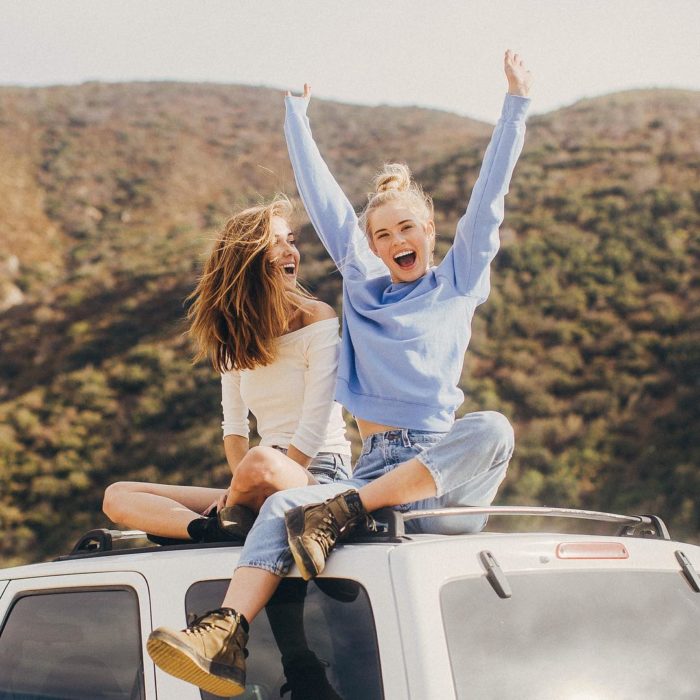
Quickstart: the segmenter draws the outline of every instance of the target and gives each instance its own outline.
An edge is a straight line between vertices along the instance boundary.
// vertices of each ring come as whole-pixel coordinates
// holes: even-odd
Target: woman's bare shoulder
[[[303,326],[308,326],[321,321],[337,318],[337,314],[333,307],[319,300],[311,299],[306,299],[301,309],[301,314]]]

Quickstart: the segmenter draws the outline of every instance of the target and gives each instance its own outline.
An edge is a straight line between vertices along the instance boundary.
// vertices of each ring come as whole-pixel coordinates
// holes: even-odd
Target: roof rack
[[[140,547],[134,547],[114,549],[113,545],[117,542],[124,542],[136,540],[145,540],[150,536],[145,531],[137,530],[127,530],[123,531],[104,528],[99,528],[88,531],[80,537],[69,554],[57,557],[56,561],[79,558],[108,555],[130,554],[156,551],[162,548],[169,550],[211,548],[240,546],[244,543],[240,541],[210,542],[206,543],[173,539],[171,544],[164,545],[160,547],[153,543]]]
[[[476,516],[481,515],[555,517],[619,524],[616,536],[652,538],[671,540],[669,532],[661,517],[653,515],[624,515],[576,509],[522,506],[490,506],[486,507],[454,507],[403,512],[385,508],[374,512],[378,527],[376,532],[362,532],[352,538],[354,542],[379,541],[399,542],[406,539],[405,523],[412,520],[433,517]],[[113,550],[113,543],[146,539],[147,533],[140,530],[123,531],[101,528],[91,530],[80,537],[69,554],[58,559],[85,557],[108,553],[113,554],[153,551],[155,547]],[[183,541],[163,548],[182,549],[240,546],[241,542],[228,542],[200,543]]]
[[[112,550],[113,541],[126,541],[140,539],[144,539],[148,536],[144,531],[138,530],[130,530],[124,531],[101,528],[97,528],[89,531],[81,536],[72,549],[70,554],[87,553],[93,553]]]
[[[493,506],[481,507],[465,506],[402,512],[387,508],[374,513],[375,517],[386,522],[387,529],[383,534],[391,540],[397,540],[405,536],[405,523],[411,520],[434,517],[468,516],[489,515],[555,517],[613,523],[620,525],[616,536],[637,537],[649,537],[667,540],[671,539],[668,529],[660,517],[653,515],[625,515],[577,509],[525,506]]]

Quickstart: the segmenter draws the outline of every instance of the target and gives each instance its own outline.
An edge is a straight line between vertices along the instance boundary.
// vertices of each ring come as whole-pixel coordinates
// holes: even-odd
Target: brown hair
[[[386,163],[373,180],[373,191],[368,194],[368,202],[360,217],[360,223],[370,243],[372,235],[369,224],[369,220],[372,212],[390,201],[405,201],[406,205],[424,220],[432,219],[434,212],[432,198],[423,192],[422,188],[413,179],[409,167],[402,163]]]
[[[254,368],[270,364],[275,358],[275,339],[287,332],[290,317],[299,306],[294,294],[286,284],[283,271],[267,259],[266,252],[275,243],[271,228],[272,217],[277,216],[289,221],[294,209],[287,196],[277,195],[270,204],[248,208],[230,218],[219,234],[196,287],[187,300],[194,300],[187,314],[191,324],[189,331],[196,344],[195,362],[208,357],[217,372]],[[298,286],[297,293],[302,296],[309,296]]]

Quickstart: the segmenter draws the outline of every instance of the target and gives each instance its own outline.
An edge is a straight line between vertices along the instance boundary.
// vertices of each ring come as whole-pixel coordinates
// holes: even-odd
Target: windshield
[[[692,590],[679,572],[569,572],[508,575],[513,597],[501,599],[484,577],[450,581],[441,591],[441,607],[457,698],[490,699],[620,700],[638,698],[665,700],[700,697],[700,666],[697,655],[700,644],[700,595]]]

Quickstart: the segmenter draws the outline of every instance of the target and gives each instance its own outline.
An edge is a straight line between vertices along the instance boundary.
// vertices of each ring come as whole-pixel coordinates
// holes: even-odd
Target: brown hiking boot
[[[147,645],[148,652],[155,664],[164,671],[216,695],[231,696],[241,694],[245,689],[245,665],[248,622],[231,608],[221,608],[207,613],[198,618],[183,631],[173,631],[162,627],[155,630],[150,634]]]
[[[359,526],[375,529],[374,522],[362,504],[357,491],[353,489],[344,492],[322,503],[296,507],[286,512],[285,519],[289,544],[295,561],[304,579],[308,580],[318,575],[323,569],[330,552],[340,538]]]
[[[244,541],[253,526],[257,515],[251,510],[244,506],[238,504],[222,508],[216,515],[219,527],[227,536]]]

